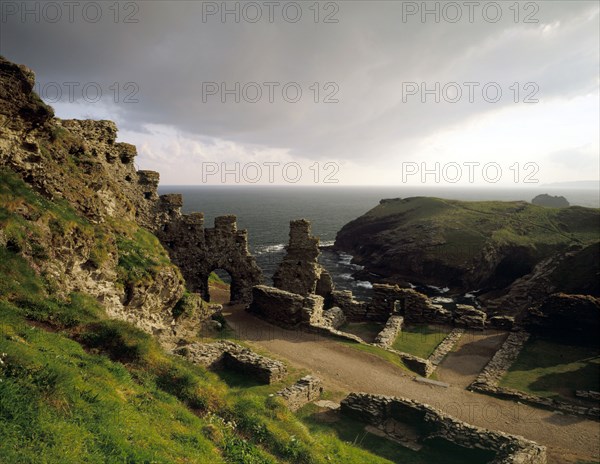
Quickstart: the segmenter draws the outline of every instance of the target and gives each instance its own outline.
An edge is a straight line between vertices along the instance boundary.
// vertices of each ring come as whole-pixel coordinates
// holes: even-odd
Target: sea
[[[266,283],[272,283],[272,276],[284,256],[289,234],[289,224],[291,220],[303,218],[310,220],[312,225],[312,234],[320,238],[321,252],[319,261],[332,275],[336,288],[352,290],[359,299],[369,299],[371,282],[353,279],[353,273],[362,268],[352,262],[352,255],[337,252],[331,249],[338,231],[347,223],[377,206],[381,199],[424,196],[471,201],[486,200],[520,200],[529,201],[537,195],[543,193],[565,196],[572,205],[600,208],[600,193],[598,189],[556,188],[529,188],[525,189],[477,188],[410,187],[404,186],[395,187],[295,186],[203,186],[160,186],[159,193],[182,193],[184,200],[183,212],[204,212],[206,228],[213,226],[215,217],[228,214],[237,215],[238,229],[248,229],[249,248],[263,271]],[[445,289],[432,287],[433,292],[443,301]],[[218,273],[227,281],[228,275],[223,271]]]

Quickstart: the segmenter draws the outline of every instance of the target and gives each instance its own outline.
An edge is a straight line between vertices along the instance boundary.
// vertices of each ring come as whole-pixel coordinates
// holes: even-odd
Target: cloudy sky
[[[0,54],[35,70],[40,95],[55,107],[58,116],[115,120],[120,127],[119,140],[138,145],[138,168],[160,170],[162,184],[275,183],[369,185],[506,185],[599,179],[599,69],[599,1],[467,2],[341,1],[333,2],[231,2],[151,1],[125,2],[15,2],[1,1]]]

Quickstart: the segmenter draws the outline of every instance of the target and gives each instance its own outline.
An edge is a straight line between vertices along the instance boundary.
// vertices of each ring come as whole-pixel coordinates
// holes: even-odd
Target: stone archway
[[[201,293],[204,300],[206,301],[210,301],[209,279],[210,274],[216,270],[219,269],[227,272],[231,278],[229,294],[230,294],[230,298],[229,303],[233,304],[248,303],[247,295],[248,289],[247,285],[248,279],[243,272],[236,271],[221,265],[214,266],[208,266],[209,271],[203,272],[201,276],[202,282],[202,289]],[[252,284],[249,288],[251,294]]]
[[[208,294],[204,299],[205,301],[225,305],[230,304],[231,300],[231,289],[232,279],[231,274],[223,269],[219,268],[211,271],[209,275],[207,284]]]
[[[182,199],[180,195],[162,195],[157,206],[158,210],[157,214],[158,220],[155,228],[156,234],[167,249],[173,262],[179,266],[185,279],[189,290],[201,294],[205,299],[209,298],[208,279],[211,272],[215,269],[223,269],[231,275],[231,304],[249,304],[252,299],[252,287],[262,284],[262,272],[248,249],[247,230],[237,230],[236,217],[232,215],[217,217],[214,222],[214,228],[204,228],[204,218],[202,213],[181,214]]]

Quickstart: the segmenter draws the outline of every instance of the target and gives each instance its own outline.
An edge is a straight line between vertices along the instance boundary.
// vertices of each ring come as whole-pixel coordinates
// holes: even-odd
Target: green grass
[[[383,360],[412,373],[412,372],[401,360],[398,355],[377,346],[370,345],[366,344],[365,345],[356,343],[351,341],[346,341],[338,339],[334,339],[337,341],[355,350],[367,353],[378,357]]]
[[[134,229],[129,235],[122,235],[117,237],[117,247],[119,255],[118,264],[118,277],[120,282],[125,283],[133,283],[135,284],[151,280],[156,274],[161,267],[171,265],[168,255],[155,236],[144,229],[139,227]]]
[[[226,282],[223,281],[219,275],[214,272],[212,272],[209,274],[208,281],[210,283],[214,283],[227,285]]]
[[[600,209],[575,207],[563,208],[549,208],[518,201],[511,202],[489,201],[463,201],[426,197],[414,197],[384,202],[371,210],[358,220],[376,232],[396,229],[407,231],[422,227],[435,230],[442,240],[441,244],[423,250],[426,256],[437,257],[450,266],[458,261],[466,262],[479,252],[485,244],[520,246],[526,248],[532,257],[542,257],[552,251],[564,248],[572,244],[589,244],[600,240],[598,225],[600,221]]]
[[[600,390],[600,349],[562,344],[536,337],[532,337],[526,344],[515,362],[501,381],[499,385],[539,396],[570,400],[574,399],[574,390]]]
[[[325,412],[313,404],[309,404],[298,411],[298,415],[311,433],[323,443],[329,454],[333,458],[332,462],[348,464],[389,464],[393,463],[400,464],[483,464],[489,462],[493,457],[493,453],[477,450],[469,450],[455,446],[443,441],[436,441],[425,446],[417,452],[401,446],[387,439],[370,434],[364,430],[365,424],[340,416],[335,416],[330,412]],[[362,450],[362,454],[354,451],[355,446]]]
[[[0,247],[3,258],[0,268],[0,283],[11,292],[0,295],[0,455],[7,464],[36,463],[125,462],[188,463],[279,463],[322,464],[339,461],[337,456],[343,456],[346,462],[383,462],[371,451],[334,437],[315,434],[278,399],[270,395],[302,376],[305,372],[291,368],[289,377],[275,385],[260,385],[239,374],[229,372],[211,373],[180,358],[167,355],[152,337],[126,322],[108,319],[95,299],[76,293],[64,300],[45,295],[43,281],[16,253]]]
[[[375,339],[378,334],[383,328],[383,326],[385,325],[371,322],[361,322],[357,323],[347,323],[342,326],[339,330],[356,335],[363,339],[366,343],[372,343]]]
[[[105,356],[87,353],[81,345],[59,333],[53,333],[30,326],[22,318],[20,308],[0,301],[0,349],[3,359],[0,371],[0,454],[4,463],[158,462],[225,462],[217,446],[201,433],[207,422],[193,414],[181,401],[157,387],[152,378],[141,379],[133,375],[123,364],[114,362]]]
[[[449,328],[434,326],[422,325],[413,325],[409,326],[404,326],[391,347],[396,350],[411,354],[422,358],[427,359],[444,339],[450,331]]]

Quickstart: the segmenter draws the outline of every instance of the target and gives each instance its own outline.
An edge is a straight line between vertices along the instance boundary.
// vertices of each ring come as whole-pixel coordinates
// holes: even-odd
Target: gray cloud
[[[571,98],[598,90],[598,5],[594,2],[539,2],[538,24],[515,23],[507,2],[503,3],[503,18],[497,24],[487,22],[477,13],[473,23],[421,22],[413,17],[402,23],[402,2],[339,2],[338,24],[313,23],[310,3],[302,3],[303,19],[297,23],[289,23],[276,14],[274,23],[220,22],[212,17],[202,22],[202,2],[168,1],[139,1],[138,24],[115,23],[104,2],[103,19],[94,25],[77,16],[74,22],[21,21],[16,14],[3,22],[0,37],[0,53],[35,70],[40,82],[99,82],[105,90],[114,82],[139,84],[139,103],[118,105],[124,128],[141,132],[146,124],[171,125],[190,135],[288,149],[295,155],[315,159],[335,158],[380,161],[390,154],[388,147],[403,142],[409,150],[411,141],[459,125],[513,104],[508,88],[513,82],[538,84],[540,99]],[[497,104],[486,103],[479,95],[474,103],[421,103],[417,96],[402,102],[402,82],[499,82],[506,93]],[[277,92],[276,102],[222,104],[216,96],[202,102],[202,81],[229,83],[298,82],[305,93],[299,103],[286,103]],[[313,83],[335,82],[339,87],[336,104],[313,103],[309,86]]]

